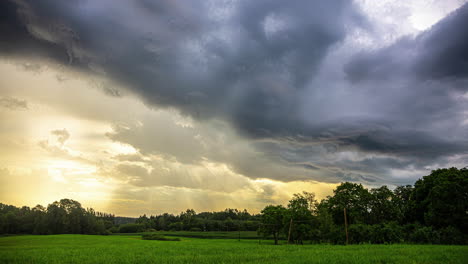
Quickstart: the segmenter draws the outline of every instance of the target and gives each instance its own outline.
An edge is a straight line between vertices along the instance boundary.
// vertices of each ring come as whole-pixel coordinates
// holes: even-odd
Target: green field
[[[302,246],[290,245],[272,245],[272,241],[263,241],[260,245],[258,240],[213,239],[183,238],[179,241],[161,241],[141,240],[141,236],[132,235],[104,236],[78,235],[65,235],[33,236],[22,236],[0,237],[0,263],[238,263],[382,263],[465,263],[468,259],[468,246],[414,245],[358,245],[344,246],[322,245],[306,245]]]

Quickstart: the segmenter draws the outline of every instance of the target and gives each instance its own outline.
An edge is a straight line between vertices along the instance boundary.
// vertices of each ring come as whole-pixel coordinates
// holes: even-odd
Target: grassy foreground
[[[349,246],[311,245],[298,246],[292,245],[273,246],[270,241],[263,241],[261,245],[255,240],[213,239],[181,238],[181,241],[163,241],[141,240],[141,236],[101,236],[79,235],[53,235],[49,236],[22,236],[0,237],[0,263],[237,263],[381,263],[465,263],[468,258],[468,246],[412,245],[353,245]]]

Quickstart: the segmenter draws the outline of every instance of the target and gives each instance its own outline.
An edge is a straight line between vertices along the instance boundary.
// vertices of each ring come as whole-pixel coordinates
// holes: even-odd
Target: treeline
[[[188,209],[178,215],[175,215],[166,213],[159,215],[147,217],[146,215],[140,216],[133,225],[129,224],[120,227],[120,232],[139,232],[145,230],[182,231],[257,231],[260,226],[260,216],[251,214],[246,210],[240,210],[227,208],[223,211],[215,212],[205,212],[197,213],[192,209]]]
[[[79,202],[65,198],[46,207],[39,205],[33,208],[0,204],[0,234],[92,234],[133,233],[149,231],[257,231],[261,236],[274,238],[276,244],[281,238],[300,245],[304,242],[342,244],[346,244],[345,225],[345,210],[348,227],[348,243],[421,243],[444,244],[468,244],[468,169],[449,168],[436,170],[419,180],[413,185],[400,186],[392,190],[385,186],[368,190],[360,184],[345,182],[338,186],[332,195],[318,202],[313,193],[295,194],[286,206],[278,205],[268,205],[258,215],[251,214],[246,210],[228,209],[218,212],[205,212],[197,213],[191,208],[177,215],[167,213],[136,218],[125,218],[98,212],[90,208],[84,209]]]
[[[286,207],[279,205],[271,205],[264,208],[261,213],[262,224],[259,231],[263,236],[275,238],[275,243],[282,237],[294,243],[302,243],[306,240],[316,243],[325,243],[342,244],[346,243],[345,214],[348,226],[348,243],[421,243],[444,244],[468,244],[468,169],[449,168],[437,170],[417,181],[414,185],[400,186],[392,191],[385,186],[368,190],[360,184],[345,182],[338,186],[332,195],[318,202],[313,193],[295,194]]]
[[[25,206],[18,208],[17,207],[0,203],[0,234],[109,234],[108,230],[114,226],[114,215],[99,212],[95,212],[92,208],[84,209],[79,202],[69,199],[63,199],[50,204],[46,207],[39,205],[32,208]]]
[[[62,199],[45,207],[38,205],[31,209],[26,206],[20,208],[10,205],[0,204],[0,234],[95,234],[132,233],[159,231],[256,231],[260,225],[260,215],[252,215],[246,210],[228,209],[218,212],[207,212],[197,213],[191,208],[177,215],[165,213],[160,215],[142,216],[138,218],[116,217],[111,214],[96,212],[91,208],[84,209],[79,202],[69,199]]]

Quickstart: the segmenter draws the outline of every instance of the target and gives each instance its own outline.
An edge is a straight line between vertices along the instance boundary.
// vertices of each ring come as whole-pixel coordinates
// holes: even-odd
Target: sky
[[[235,208],[258,212],[268,204],[286,204],[293,194],[304,191],[314,192],[319,199],[326,198],[341,181],[356,182],[370,188],[411,184],[437,167],[468,167],[468,2],[463,0],[357,1],[261,0],[135,0],[66,1],[54,0],[3,0],[0,7],[0,202],[20,206],[46,205],[62,198],[76,199],[86,207],[123,216],[138,216],[143,214],[178,213],[190,207],[199,212]]]

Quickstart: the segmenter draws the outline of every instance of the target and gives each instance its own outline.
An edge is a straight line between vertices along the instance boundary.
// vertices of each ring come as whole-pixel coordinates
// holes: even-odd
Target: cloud
[[[28,105],[27,101],[11,97],[1,97],[0,100],[0,106],[10,110],[24,110],[28,109]]]
[[[357,81],[369,79],[374,79],[378,80],[383,79],[390,81],[392,79],[402,75],[410,75],[415,77],[422,81],[430,80],[453,79],[466,79],[468,76],[468,54],[466,47],[468,44],[468,33],[461,29],[468,21],[468,4],[465,4],[429,29],[415,36],[407,36],[403,37],[387,47],[370,52],[364,52],[356,56],[345,68],[348,77],[353,81]],[[449,86],[451,87],[465,89],[466,85]]]
[[[229,193],[244,188],[252,188],[251,184],[246,177],[236,174],[223,164],[218,164],[206,162],[196,165],[187,165],[161,159],[152,159],[151,162],[147,162],[144,168],[142,165],[123,163],[118,164],[115,168],[109,175],[116,177],[115,175],[119,175],[131,185],[140,187],[157,186],[163,186],[180,187],[194,189],[201,189],[205,190]]]
[[[49,0],[39,3],[28,1],[12,1],[5,4],[6,43],[19,38],[29,52],[24,52],[18,47],[16,51],[26,57],[31,52],[80,69],[104,74],[127,85],[148,103],[153,105],[175,107],[194,117],[203,119],[218,116],[232,121],[238,129],[252,136],[263,136],[285,133],[299,125],[294,113],[297,94],[314,74],[330,48],[344,39],[346,35],[345,25],[359,24],[359,13],[350,1],[328,1],[324,3],[315,3],[308,1],[296,1],[289,3],[266,0],[251,2],[246,1],[220,2],[194,1],[190,4],[171,1],[141,1],[116,5],[107,0],[99,3],[84,1],[69,2]],[[110,16],[109,5],[115,15]],[[199,12],[206,13],[203,17],[198,16]],[[120,17],[128,17],[123,21]]]
[[[63,146],[66,141],[70,138],[70,136],[69,132],[65,129],[59,129],[55,130],[52,130],[51,133],[52,135],[56,136],[58,142]]]
[[[365,91],[373,96],[367,96],[371,100],[376,100],[376,104],[380,104],[381,123],[386,125],[380,129],[346,139],[342,143],[359,146],[363,151],[370,151],[388,153],[423,159],[433,160],[440,157],[458,154],[466,154],[468,150],[464,123],[466,119],[465,113],[467,109],[464,95],[467,91],[468,77],[468,54],[465,48],[468,44],[468,34],[460,28],[468,22],[468,4],[465,4],[429,29],[416,36],[407,36],[384,48],[357,54],[344,68],[347,78],[352,81],[359,92]]]
[[[3,57],[43,58],[76,71],[101,76],[127,88],[119,89],[104,85],[100,90],[114,98],[124,97],[125,92],[135,95],[151,109],[170,108],[190,117],[195,124],[181,125],[166,117],[138,117],[137,123],[108,121],[116,125],[106,136],[114,141],[132,145],[144,156],[159,156],[163,159],[198,167],[207,160],[217,164],[226,164],[233,172],[253,179],[267,178],[285,181],[312,180],[335,182],[346,180],[389,183],[402,180],[391,175],[396,170],[427,170],[437,165],[450,163],[453,157],[466,157],[468,148],[466,133],[467,108],[466,83],[466,34],[461,25],[466,24],[468,4],[420,35],[403,37],[383,48],[376,42],[374,50],[357,53],[359,33],[372,40],[372,35],[386,32],[369,32],[373,22],[351,1],[220,1],[151,1],[145,0],[129,2],[99,1],[14,1],[1,2],[1,33],[5,40],[0,43]],[[136,175],[140,185],[158,178],[146,168]],[[136,162],[136,157],[115,157],[122,162]],[[87,116],[99,115],[103,112],[92,110]]]

